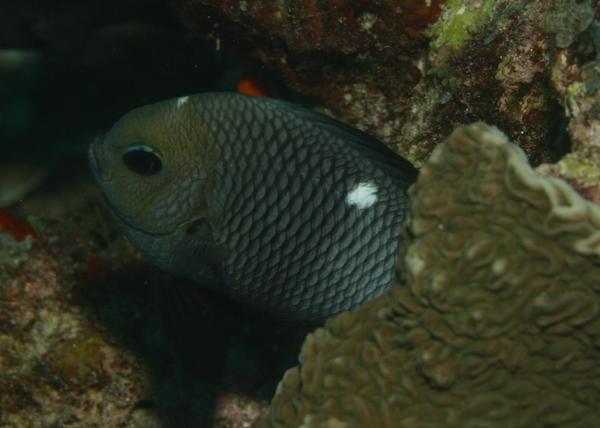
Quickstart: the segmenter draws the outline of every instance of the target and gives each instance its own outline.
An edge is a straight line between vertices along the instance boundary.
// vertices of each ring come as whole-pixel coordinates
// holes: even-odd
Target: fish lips
[[[160,231],[150,231],[138,225],[135,218],[123,215],[121,211],[113,203],[106,193],[102,190],[102,196],[106,207],[122,230],[131,231],[137,234],[154,238],[160,238],[175,234],[184,230],[186,223],[179,224],[170,230]]]
[[[102,141],[102,137],[97,137],[90,144],[87,149],[87,157],[93,174],[95,179],[99,182],[109,181],[105,171],[102,166],[103,158],[100,147]]]

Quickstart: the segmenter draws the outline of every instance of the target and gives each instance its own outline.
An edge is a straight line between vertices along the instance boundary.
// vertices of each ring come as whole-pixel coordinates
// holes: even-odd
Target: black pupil
[[[162,168],[162,162],[158,155],[150,151],[142,149],[131,149],[123,155],[123,162],[130,170],[137,174],[147,176],[154,175],[160,172]]]

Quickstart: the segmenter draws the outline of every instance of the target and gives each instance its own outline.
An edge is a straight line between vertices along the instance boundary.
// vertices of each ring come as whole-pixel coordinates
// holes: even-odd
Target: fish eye
[[[126,167],[133,172],[139,175],[150,176],[158,174],[162,169],[162,161],[156,150],[148,146],[139,144],[129,147],[124,154],[122,160]]]

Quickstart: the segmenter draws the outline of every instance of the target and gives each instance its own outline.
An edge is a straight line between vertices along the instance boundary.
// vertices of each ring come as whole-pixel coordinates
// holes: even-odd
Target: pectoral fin
[[[172,256],[172,264],[177,272],[188,278],[214,289],[219,289],[224,281],[222,266],[225,259],[229,253],[226,248],[219,246],[216,242],[215,233],[215,229],[206,218],[199,218],[184,225],[183,236],[176,247],[175,252]]]

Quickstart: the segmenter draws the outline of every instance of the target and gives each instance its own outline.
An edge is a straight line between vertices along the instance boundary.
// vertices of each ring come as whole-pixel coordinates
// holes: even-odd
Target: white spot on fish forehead
[[[361,182],[356,184],[352,190],[348,193],[346,199],[346,203],[350,206],[355,206],[359,209],[365,209],[371,207],[377,200],[377,195],[378,187],[374,183],[370,182]]]
[[[189,101],[189,96],[181,96],[183,97],[179,97],[176,101],[176,107],[179,109]]]

